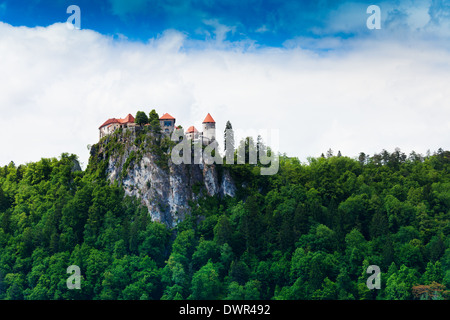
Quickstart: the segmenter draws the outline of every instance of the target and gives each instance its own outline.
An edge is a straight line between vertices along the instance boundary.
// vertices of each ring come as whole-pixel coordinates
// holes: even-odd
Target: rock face
[[[228,169],[218,170],[217,165],[195,164],[175,164],[171,161],[170,154],[165,157],[164,165],[161,165],[161,156],[150,146],[155,142],[136,144],[136,132],[118,133],[103,140],[98,143],[98,156],[107,161],[106,172],[107,177],[111,182],[118,181],[124,188],[126,195],[137,196],[148,209],[152,220],[159,221],[171,228],[181,221],[191,212],[190,201],[194,201],[201,197],[208,196],[235,197],[236,188]],[[108,149],[109,139],[116,139],[116,146],[122,144],[123,146],[122,152]],[[157,141],[165,136],[157,138],[147,133]]]

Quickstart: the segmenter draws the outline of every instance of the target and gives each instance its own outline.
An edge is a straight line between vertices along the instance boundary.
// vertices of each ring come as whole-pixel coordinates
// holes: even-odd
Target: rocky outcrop
[[[190,202],[205,196],[234,197],[236,189],[228,169],[218,170],[215,164],[209,165],[204,163],[196,164],[173,164],[168,155],[162,166],[160,157],[151,146],[153,141],[149,138],[150,143],[136,144],[136,133],[117,133],[111,137],[107,137],[97,145],[98,155],[107,161],[106,170],[107,178],[111,181],[118,181],[124,188],[126,195],[135,196],[147,207],[152,220],[159,221],[171,228],[184,219],[191,211]],[[117,139],[116,150],[110,150],[109,139]]]

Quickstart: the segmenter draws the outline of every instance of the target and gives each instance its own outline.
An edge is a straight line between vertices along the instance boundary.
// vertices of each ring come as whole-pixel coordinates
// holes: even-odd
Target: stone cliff
[[[119,131],[102,139],[91,148],[91,156],[95,158],[97,162],[103,163],[103,168],[107,179],[112,182],[117,181],[124,188],[126,195],[135,196],[146,206],[152,219],[164,223],[170,228],[175,226],[191,212],[191,204],[200,197],[211,196],[235,196],[236,188],[229,171],[220,165],[194,164],[174,164],[171,160],[170,151],[174,144],[166,136],[152,133],[145,129],[138,129],[134,131]]]

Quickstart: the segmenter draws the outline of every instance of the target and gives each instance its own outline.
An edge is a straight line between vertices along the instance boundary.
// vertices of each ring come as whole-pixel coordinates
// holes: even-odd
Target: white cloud
[[[214,28],[214,32],[215,36],[216,44],[221,44],[226,39],[227,35],[227,33],[232,32],[233,34],[236,30],[236,27],[234,26],[231,27],[220,23],[217,19],[206,19],[202,21],[204,24],[213,28]]]
[[[89,154],[86,146],[98,141],[98,126],[110,117],[123,117],[138,110],[150,111],[153,107],[161,114],[168,112],[177,118],[177,122],[186,128],[192,124],[198,128],[209,111],[216,121],[219,135],[223,132],[226,121],[230,119],[235,129],[279,129],[279,150],[304,161],[309,156],[318,156],[329,148],[355,157],[361,151],[371,154],[385,148],[392,151],[397,146],[406,152],[415,151],[425,153],[427,149],[449,148],[450,111],[448,90],[450,63],[448,51],[418,42],[413,46],[392,41],[361,41],[350,51],[338,50],[321,56],[294,46],[282,49],[271,48],[242,50],[239,46],[216,44],[216,40],[198,50],[182,33],[171,30],[145,44],[123,40],[117,41],[89,30],[68,30],[64,23],[35,28],[15,27],[0,22],[0,89],[0,112],[3,120],[0,129],[0,166],[12,160],[17,164],[38,160],[42,157],[57,157],[64,152],[75,153],[86,166]]]
[[[268,27],[265,24],[255,30],[256,33],[264,33],[270,31]]]

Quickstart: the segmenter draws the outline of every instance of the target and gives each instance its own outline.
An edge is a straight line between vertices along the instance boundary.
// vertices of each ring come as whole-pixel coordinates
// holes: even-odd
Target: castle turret
[[[208,113],[206,117],[203,122],[203,129],[202,136],[203,144],[208,144],[216,139],[216,135],[215,122],[211,115]]]
[[[174,131],[175,125],[175,118],[170,115],[171,114],[165,113],[164,115],[159,118],[160,122],[160,126],[163,133],[170,134]]]

